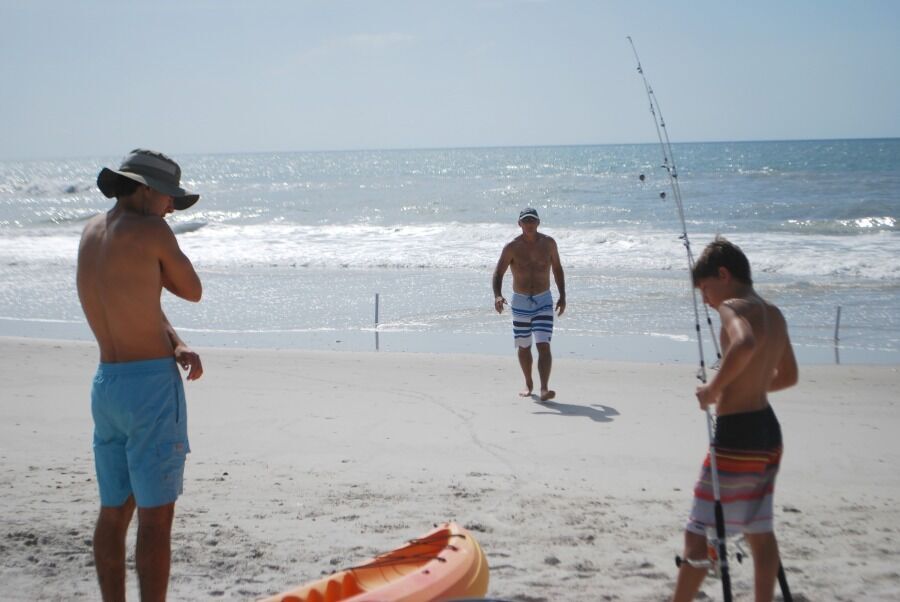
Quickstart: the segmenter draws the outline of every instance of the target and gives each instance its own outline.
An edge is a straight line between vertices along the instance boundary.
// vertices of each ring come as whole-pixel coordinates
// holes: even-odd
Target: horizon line
[[[171,152],[167,150],[159,151],[171,155],[185,156],[291,154],[381,152],[445,151],[460,150],[480,150],[544,148],[599,147],[622,146],[643,146],[660,144],[659,140],[650,142],[581,143],[516,144],[444,146],[372,147],[321,149],[263,150],[237,151],[233,150],[219,151],[186,151]],[[900,140],[900,136],[883,136],[885,137],[811,138],[787,138],[728,140],[691,140],[671,142],[672,145],[695,144],[727,144],[808,142],[853,141],[881,141]],[[0,157],[0,162],[89,159],[106,156],[102,154],[87,154],[85,155],[75,155]]]

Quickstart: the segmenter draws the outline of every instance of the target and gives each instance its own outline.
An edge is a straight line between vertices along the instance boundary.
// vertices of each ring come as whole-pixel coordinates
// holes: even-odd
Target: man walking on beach
[[[531,396],[534,388],[532,376],[533,359],[531,349],[532,335],[538,351],[538,372],[540,380],[540,401],[546,401],[555,398],[555,391],[548,388],[552,364],[552,356],[550,346],[554,323],[553,300],[550,288],[550,272],[552,271],[559,295],[556,307],[559,317],[564,313],[566,306],[566,297],[564,275],[556,242],[552,238],[537,231],[540,221],[537,211],[531,207],[520,211],[518,224],[523,232],[504,247],[494,272],[492,280],[496,311],[502,314],[503,306],[508,303],[502,294],[502,281],[508,268],[512,270],[513,280],[512,312],[514,340],[518,350],[518,359],[525,378],[526,387],[519,395],[523,397]]]
[[[203,373],[200,357],[183,343],[162,311],[160,300],[162,288],[193,303],[201,299],[202,285],[189,259],[182,253],[173,232],[164,219],[168,213],[192,206],[199,197],[180,188],[181,169],[172,159],[160,153],[138,149],[128,155],[117,171],[105,167],[98,176],[97,185],[106,198],[117,197],[113,209],[90,220],[84,228],[78,253],[77,288],[84,313],[99,345],[100,361],[91,392],[94,427],[93,445],[101,505],[93,540],[96,569],[103,601],[125,600],[125,542],[127,529],[137,506],[138,526],[135,560],[143,602],[165,600],[170,570],[170,538],[175,502],[182,489],[185,456],[189,451],[184,390],[177,365],[188,371],[187,380],[197,380]]]
[[[742,533],[751,548],[754,564],[756,602],[772,601],[780,564],[778,546],[773,530],[773,504],[774,486],[782,451],[782,437],[779,423],[767,399],[767,393],[787,388],[797,383],[798,371],[785,320],[779,309],[759,296],[753,289],[749,262],[738,246],[718,236],[703,252],[692,270],[693,284],[701,290],[705,302],[718,311],[721,321],[722,364],[710,382],[697,388],[696,395],[702,411],[715,404],[717,416],[713,449],[716,455],[721,500],[727,533]],[[686,527],[684,557],[673,598],[675,602],[693,600],[707,572],[699,563],[708,559],[706,531],[715,528],[715,507],[708,456],[694,490],[694,505]]]

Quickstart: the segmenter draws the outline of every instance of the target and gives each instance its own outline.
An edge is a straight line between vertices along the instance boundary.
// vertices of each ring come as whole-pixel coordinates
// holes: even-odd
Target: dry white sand
[[[471,529],[487,553],[491,571],[490,596],[516,601],[661,601],[670,593],[692,486],[707,444],[705,419],[693,400],[695,366],[557,360],[552,376],[558,402],[545,406],[517,396],[521,378],[514,356],[353,353],[201,349],[206,375],[187,386],[191,447],[183,496],[177,504],[170,600],[251,599],[287,588],[390,549],[450,518]],[[795,600],[900,600],[900,375],[896,366],[801,366],[801,385],[771,398],[785,433],[786,449],[776,495],[777,531]],[[89,387],[97,356],[94,345],[0,337],[0,600],[98,599],[90,543],[98,502],[93,470]],[[732,568],[736,600],[751,600],[752,568],[748,561]],[[721,599],[720,582],[708,579],[702,590],[713,599]],[[137,600],[132,561],[129,592]]]

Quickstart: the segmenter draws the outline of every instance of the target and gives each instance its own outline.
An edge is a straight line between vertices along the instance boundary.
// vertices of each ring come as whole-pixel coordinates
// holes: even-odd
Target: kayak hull
[[[489,568],[481,547],[469,532],[455,523],[450,522],[438,526],[428,533],[392,551],[378,556],[358,566],[342,570],[322,579],[265,599],[260,602],[437,602],[463,598],[483,597],[487,592],[489,580]]]

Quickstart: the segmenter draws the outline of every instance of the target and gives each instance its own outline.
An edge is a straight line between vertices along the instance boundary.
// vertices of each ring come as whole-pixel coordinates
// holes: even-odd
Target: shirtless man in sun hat
[[[537,211],[531,207],[520,212],[517,222],[523,232],[504,247],[494,272],[492,281],[496,312],[501,313],[507,301],[502,294],[502,280],[508,268],[513,274],[513,293],[511,306],[513,318],[514,341],[518,351],[518,358],[525,380],[526,388],[519,394],[524,397],[531,396],[534,387],[532,376],[533,358],[531,348],[533,336],[538,352],[538,370],[540,381],[540,401],[546,401],[555,398],[555,391],[548,388],[552,364],[550,344],[553,332],[554,308],[550,284],[551,270],[559,293],[556,309],[561,317],[566,307],[565,280],[557,245],[554,239],[537,231],[540,221]]]
[[[114,208],[87,221],[78,250],[77,287],[81,305],[99,346],[100,362],[92,385],[93,445],[101,505],[93,540],[95,564],[103,600],[125,600],[126,532],[137,507],[138,528],[135,558],[142,601],[165,600],[170,571],[170,538],[175,502],[181,492],[185,457],[189,451],[184,390],[178,366],[188,371],[187,380],[196,380],[204,373],[199,356],[182,341],[164,314],[160,302],[162,288],[188,301],[199,302],[202,292],[201,281],[164,218],[168,214],[192,206],[200,197],[181,188],[179,164],[162,154],[138,148],[126,156],[118,170],[103,168],[96,184],[107,198],[116,197]]]

